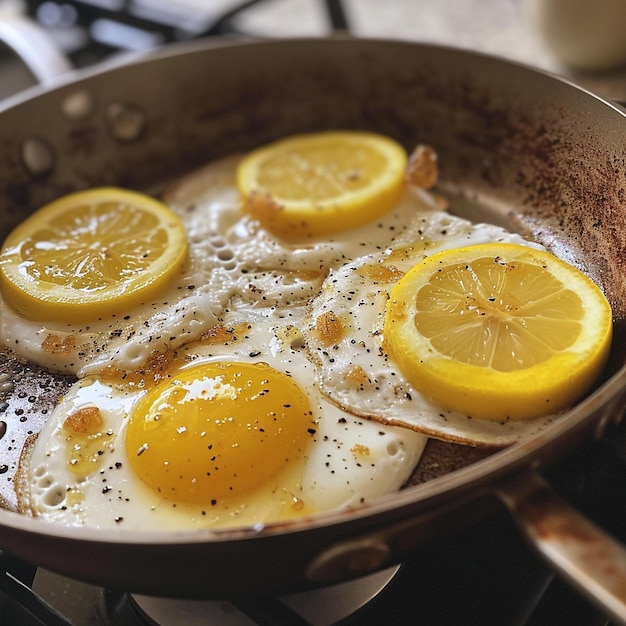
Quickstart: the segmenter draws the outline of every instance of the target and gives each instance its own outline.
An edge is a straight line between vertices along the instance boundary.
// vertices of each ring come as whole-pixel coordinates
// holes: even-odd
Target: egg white
[[[245,333],[235,332],[232,340],[206,344],[189,344],[175,357],[189,363],[228,358],[248,362],[262,361],[281,371],[288,372],[306,393],[311,403],[316,423],[315,432],[304,455],[283,467],[275,477],[260,487],[213,504],[209,501],[200,505],[167,500],[145,485],[134,473],[125,452],[124,439],[130,413],[146,389],[111,384],[90,376],[78,381],[61,401],[26,455],[18,481],[18,490],[21,510],[44,519],[70,525],[143,529],[171,529],[255,524],[336,509],[360,506],[377,496],[396,491],[405,483],[418,461],[427,440],[424,436],[406,429],[380,425],[345,412],[325,398],[315,386],[314,367],[306,356],[299,331],[289,322],[273,313],[250,310],[227,315],[224,323],[238,328],[244,319]],[[105,422],[101,430],[111,435],[87,475],[75,475],[68,463],[68,433],[62,428],[65,418],[84,406],[98,406]]]
[[[18,315],[0,299],[0,341],[20,355],[49,369],[82,376],[93,373],[108,364],[132,370],[141,367],[154,351],[163,352],[182,345],[216,323],[225,309],[251,305],[257,308],[273,307],[287,310],[303,305],[317,293],[329,271],[370,251],[385,249],[409,226],[416,211],[437,206],[430,194],[411,193],[389,214],[367,225],[329,236],[287,242],[271,234],[243,212],[235,181],[235,170],[240,157],[231,157],[210,164],[182,179],[164,194],[164,202],[181,217],[188,236],[189,259],[181,274],[155,301],[145,302],[117,317],[95,320],[87,324],[58,323],[28,320]]]
[[[367,255],[330,272],[319,294],[311,303],[306,316],[303,333],[317,367],[317,374],[320,390],[338,405],[358,415],[385,423],[403,426],[436,438],[464,444],[502,447],[538,431],[554,421],[555,415],[531,420],[503,421],[479,420],[439,407],[413,386],[385,352],[382,344],[384,314],[389,295],[398,278],[425,257],[441,250],[490,242],[506,242],[542,248],[536,244],[496,226],[469,222],[442,212],[427,212],[415,216],[410,227],[385,251]],[[339,340],[330,344],[317,328],[317,320],[329,314],[341,321],[343,333]]]
[[[79,379],[61,401],[36,439],[24,453],[17,482],[20,510],[62,524],[150,529],[246,525],[362,505],[377,496],[399,490],[417,465],[428,436],[475,445],[505,446],[545,424],[541,422],[498,423],[476,420],[442,410],[416,391],[384,354],[380,340],[384,309],[392,283],[373,279],[364,267],[392,267],[403,273],[426,255],[447,248],[497,240],[535,245],[498,227],[472,223],[444,213],[431,194],[409,188],[401,202],[387,215],[364,226],[325,237],[306,237],[299,241],[284,241],[268,232],[243,212],[235,184],[236,156],[210,164],[177,182],[164,196],[164,201],[180,215],[188,235],[189,258],[181,273],[155,302],[146,302],[121,316],[80,325],[25,321],[0,300],[0,340],[23,357],[53,370],[75,374]],[[226,358],[246,362],[264,361],[280,371],[289,372],[311,400],[318,426],[305,454],[291,461],[268,484],[223,503],[196,505],[164,499],[135,476],[125,452],[124,439],[129,416],[150,383],[132,385],[103,376],[108,365],[128,373],[144,371],[157,353],[179,365]],[[68,438],[62,422],[83,407],[97,406],[104,418],[105,445],[88,474],[78,475],[68,467]],[[315,320],[329,311],[343,319],[346,337],[330,347],[319,339]],[[234,340],[213,342],[202,339],[211,328],[235,327],[248,329]],[[366,373],[366,381],[354,386],[349,374],[356,366]]]

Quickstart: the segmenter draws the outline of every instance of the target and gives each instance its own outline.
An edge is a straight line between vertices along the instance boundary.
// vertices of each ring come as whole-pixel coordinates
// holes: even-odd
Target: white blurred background
[[[480,51],[524,63],[567,77],[606,98],[626,101],[626,0],[460,0],[54,0],[0,0],[0,24],[16,14],[26,15],[44,27],[74,66],[90,65],[107,55],[130,50],[143,50],[162,45],[172,40],[182,40],[214,33],[221,17],[242,8],[219,32],[265,37],[325,36],[334,32],[328,10],[342,11],[350,34],[356,36],[400,39],[436,43]],[[8,74],[0,74],[0,97],[31,81],[28,73],[18,81],[11,80]],[[10,66],[11,54],[4,49],[0,59]]]

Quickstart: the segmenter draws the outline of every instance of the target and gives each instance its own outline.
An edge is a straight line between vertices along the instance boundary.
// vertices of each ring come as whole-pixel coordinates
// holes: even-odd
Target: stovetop
[[[393,37],[450,44],[493,53],[566,75],[571,74],[551,57],[523,18],[523,2],[516,0],[460,0],[454,3],[400,0],[250,0],[34,0],[23,4],[23,9],[49,29],[76,67],[88,66],[127,49],[156,47],[172,41],[243,33],[261,37],[319,35],[345,29],[357,35]],[[327,624],[329,619],[340,624],[423,624],[444,626],[462,624],[542,626],[546,623],[591,626],[612,624],[605,615],[559,577],[526,544],[505,511],[423,548],[399,567],[356,583],[360,591],[348,616],[342,608],[332,617],[314,609],[329,604],[328,598],[351,596],[355,588],[331,588],[311,597],[250,599],[242,598],[221,602],[207,609],[201,623],[230,624]],[[175,624],[192,619],[190,614],[172,613],[169,605],[68,579],[19,561],[0,550],[0,625],[69,624],[76,626],[98,625]],[[548,478],[565,498],[609,533],[626,543],[626,425],[591,443],[549,471]],[[626,82],[621,71],[610,74],[577,76],[579,82],[603,96],[626,100]],[[0,97],[25,86],[30,79],[4,52],[0,59]]]

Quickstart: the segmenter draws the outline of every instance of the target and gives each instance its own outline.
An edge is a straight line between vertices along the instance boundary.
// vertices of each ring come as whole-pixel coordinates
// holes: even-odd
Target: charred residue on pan
[[[498,82],[478,76],[453,79],[434,64],[426,64],[421,70],[403,78],[400,103],[390,98],[396,76],[378,76],[368,108],[377,107],[380,115],[381,102],[386,99],[394,134],[404,133],[413,126],[416,140],[433,142],[439,154],[442,179],[452,181],[465,193],[499,199],[502,205],[509,204],[508,219],[512,228],[542,243],[558,255],[585,272],[603,289],[613,308],[616,332],[612,359],[606,374],[613,373],[623,365],[626,343],[623,332],[626,317],[626,148],[616,134],[617,127],[626,132],[626,121],[606,104],[589,97],[587,102],[572,88],[555,81],[534,93],[533,83],[549,80],[537,74],[513,88],[504,79],[498,88]]]
[[[531,226],[533,237],[544,244],[555,253],[588,274],[603,290],[613,308],[615,328],[611,362],[608,369],[611,373],[623,366],[626,349],[624,334],[626,318],[626,156],[624,152],[611,154],[591,130],[575,133],[571,130],[572,116],[579,119],[578,126],[584,126],[585,113],[568,113],[568,126],[556,122],[541,132],[517,134],[517,147],[527,152],[532,165],[519,182],[526,193],[521,219]]]
[[[15,511],[18,507],[17,496],[15,489],[15,481],[22,452],[29,438],[34,437],[41,429],[60,396],[67,391],[73,379],[51,373],[40,367],[22,362],[14,358],[10,351],[0,346],[0,434],[0,507]]]
[[[4,240],[5,235],[32,211],[32,178],[27,172],[20,160],[15,156],[20,154],[19,147],[11,142],[6,141],[1,145],[2,153],[0,157],[0,189],[3,198],[0,214],[0,241]]]

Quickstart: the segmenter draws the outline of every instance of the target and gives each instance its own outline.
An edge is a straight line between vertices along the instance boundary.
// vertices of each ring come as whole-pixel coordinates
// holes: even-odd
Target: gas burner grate
[[[95,63],[116,52],[148,50],[169,43],[199,38],[238,34],[233,21],[241,14],[257,5],[263,4],[266,0],[167,0],[27,0],[27,12],[54,35],[61,47],[78,68]],[[348,31],[348,19],[341,0],[311,0],[321,2],[330,31]]]
[[[40,625],[51,626],[74,626],[62,614],[32,590],[32,586],[37,568],[14,557],[4,551],[0,550],[0,624],[5,625],[36,626]]]

